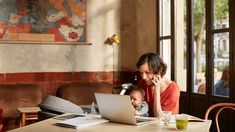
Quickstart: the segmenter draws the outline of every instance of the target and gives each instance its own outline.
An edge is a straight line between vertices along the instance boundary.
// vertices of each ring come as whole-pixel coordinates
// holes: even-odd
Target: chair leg
[[[0,118],[0,132],[5,132],[4,128],[3,121],[2,122]]]
[[[0,109],[0,132],[4,132],[4,128],[2,118],[1,120],[1,116],[3,111],[4,110]]]
[[[4,125],[0,124],[0,132],[3,132],[3,126]]]
[[[25,126],[25,116],[27,116],[23,113],[20,118],[19,127],[21,127]]]

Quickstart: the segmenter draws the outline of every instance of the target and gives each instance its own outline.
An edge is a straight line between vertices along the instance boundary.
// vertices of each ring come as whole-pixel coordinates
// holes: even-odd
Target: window
[[[172,32],[172,21],[170,20],[173,20],[172,11],[173,11],[172,7],[173,5],[172,0],[160,0],[159,3],[159,26],[158,24],[159,30],[158,29],[159,33],[158,39],[161,40],[158,42],[159,46],[159,51],[160,55],[163,59],[165,63],[166,63],[168,67],[167,72],[165,76],[168,78],[172,78],[170,77],[173,76],[172,72],[172,67],[174,67],[171,62],[172,62],[171,58],[172,56],[168,53],[171,53],[172,48],[175,48],[173,47],[172,46],[172,42],[174,41]]]
[[[158,4],[159,7],[157,19],[159,23],[158,27],[159,35],[157,38],[159,52],[168,66],[168,71],[167,76],[173,80],[175,80],[180,87],[182,91],[187,92],[187,90],[192,93],[205,95],[206,93],[210,93],[211,95],[218,96],[214,92],[218,82],[220,82],[223,74],[223,69],[229,66],[231,58],[230,55],[231,50],[229,44],[230,39],[229,30],[229,0],[213,0],[209,1],[203,0],[160,0]]]

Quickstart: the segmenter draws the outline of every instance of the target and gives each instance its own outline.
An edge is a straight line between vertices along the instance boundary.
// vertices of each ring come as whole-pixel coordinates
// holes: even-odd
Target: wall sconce
[[[105,42],[105,44],[113,45],[114,44],[119,44],[120,40],[119,42],[119,37],[115,34],[113,35],[111,36],[113,37],[108,37]]]

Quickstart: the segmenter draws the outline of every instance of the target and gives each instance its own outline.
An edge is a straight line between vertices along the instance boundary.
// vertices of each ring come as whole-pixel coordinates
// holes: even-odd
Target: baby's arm
[[[139,110],[140,115],[144,115],[147,114],[148,115],[149,108],[147,102],[143,101],[141,105],[141,107],[140,112]]]

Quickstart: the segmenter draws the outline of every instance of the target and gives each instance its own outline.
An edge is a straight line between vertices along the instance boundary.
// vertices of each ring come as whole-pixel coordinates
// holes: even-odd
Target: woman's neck
[[[161,90],[160,88],[160,93],[164,92],[168,86],[172,81],[164,77],[163,79],[162,77]]]

